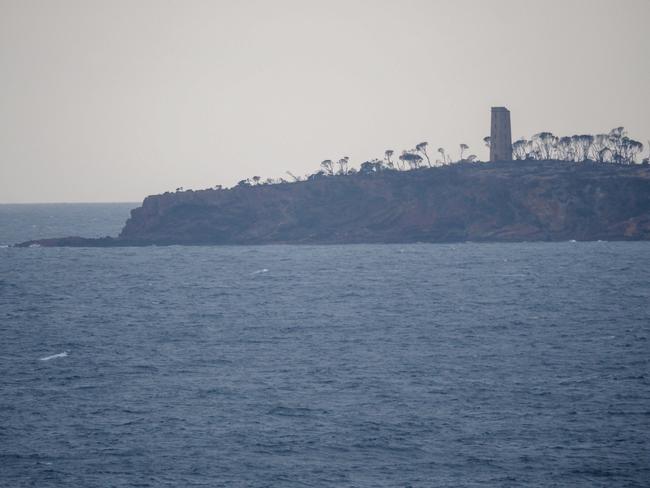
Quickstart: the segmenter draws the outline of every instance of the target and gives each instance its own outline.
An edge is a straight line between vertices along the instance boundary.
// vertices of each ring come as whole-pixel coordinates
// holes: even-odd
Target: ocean
[[[650,487],[650,242],[284,246],[97,248],[11,248],[6,245],[34,238],[70,235],[117,235],[133,204],[0,205],[0,434],[0,487],[165,487],[525,487]]]

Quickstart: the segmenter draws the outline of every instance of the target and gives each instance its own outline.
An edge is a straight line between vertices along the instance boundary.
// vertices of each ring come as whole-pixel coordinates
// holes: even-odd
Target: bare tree
[[[339,165],[339,169],[338,173],[339,175],[343,175],[347,174],[349,158],[350,157],[346,156],[338,160],[337,164]]]
[[[580,135],[576,136],[578,156],[578,161],[584,161],[589,159],[589,152],[594,140],[594,136],[584,134],[586,135]]]
[[[423,159],[417,152],[413,151],[403,151],[399,158],[401,160],[411,168],[409,169],[415,169],[419,168]]]
[[[541,132],[534,135],[530,141],[523,138],[513,142],[513,159],[535,159],[539,160],[554,159],[572,162],[581,162],[587,160],[620,164],[636,164],[638,155],[643,151],[644,145],[638,141],[629,138],[623,127],[616,127],[606,134],[588,135],[578,135],[558,137],[549,132]]]
[[[608,135],[607,140],[605,144],[607,148],[611,151],[611,162],[619,163],[623,163],[623,144],[624,146],[623,138],[626,137],[626,133],[624,127],[618,127],[611,130]]]
[[[461,161],[465,160],[463,158],[464,151],[468,150],[469,148],[470,147],[466,144],[462,143],[460,145],[460,161]]]
[[[637,156],[643,151],[643,144],[640,142],[624,136],[621,140],[619,151],[619,162],[623,164],[635,164]]]
[[[394,166],[394,165],[391,159],[394,153],[394,151],[389,149],[390,150],[386,150],[384,154],[384,158],[387,167],[392,169]]]
[[[445,151],[444,148],[441,147],[437,149],[437,152],[441,154],[442,159],[442,163],[443,165],[449,162]]]
[[[607,147],[607,143],[608,137],[606,134],[598,134],[593,137],[589,150],[589,156],[593,161],[598,162],[604,162],[603,157],[607,153],[604,151]]]
[[[574,161],[575,159],[573,148],[571,142],[571,137],[565,136],[557,138],[557,143],[555,149],[555,157],[562,160],[569,161]]]
[[[428,144],[428,142],[422,142],[416,145],[416,151],[421,153],[422,154],[423,154],[427,161],[428,167],[432,167],[429,156],[428,156],[426,148],[427,148]]]
[[[538,159],[545,160],[552,159],[554,152],[555,145],[557,144],[557,137],[549,132],[541,132],[534,135],[532,139],[534,150],[538,156]]]
[[[614,162],[614,152],[608,147],[604,147],[604,148],[600,150],[598,159],[599,161],[604,163],[609,162]]]
[[[322,167],[325,174],[331,176],[334,174],[334,164],[331,160],[327,159],[327,160],[322,161],[320,165]]]
[[[513,156],[515,160],[522,160],[526,159],[527,153],[527,141],[522,138],[515,141],[512,145],[513,152]]]

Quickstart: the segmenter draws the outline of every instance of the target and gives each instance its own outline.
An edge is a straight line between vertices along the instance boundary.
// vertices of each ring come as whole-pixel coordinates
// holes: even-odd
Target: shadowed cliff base
[[[17,244],[21,247],[33,246],[102,247],[182,244],[186,245],[388,243],[485,241],[491,242],[587,240],[650,240],[650,167],[645,165],[574,163],[555,161],[514,161],[491,163],[467,163],[402,172],[392,171],[316,178],[311,181],[168,193],[146,197],[141,207],[134,209],[119,236],[93,239],[78,237],[43,239]]]

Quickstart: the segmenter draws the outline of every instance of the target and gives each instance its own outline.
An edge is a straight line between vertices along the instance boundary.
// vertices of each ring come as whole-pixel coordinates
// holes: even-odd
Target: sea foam
[[[46,361],[57,358],[67,357],[68,355],[68,353],[67,352],[63,352],[61,353],[56,354],[49,356],[47,356],[39,359],[42,361]]]

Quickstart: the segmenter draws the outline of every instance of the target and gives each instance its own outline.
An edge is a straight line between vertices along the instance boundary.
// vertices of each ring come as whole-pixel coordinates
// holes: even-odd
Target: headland
[[[650,166],[547,160],[516,160],[485,163],[471,162],[405,171],[385,170],[369,167],[353,174],[327,176],[319,175],[308,180],[270,184],[241,184],[233,188],[178,191],[149,196],[131,214],[119,236],[98,238],[70,237],[42,239],[16,244],[21,247],[35,246],[100,247],[160,245],[342,244],[355,243],[476,242],[627,240],[650,240]]]

